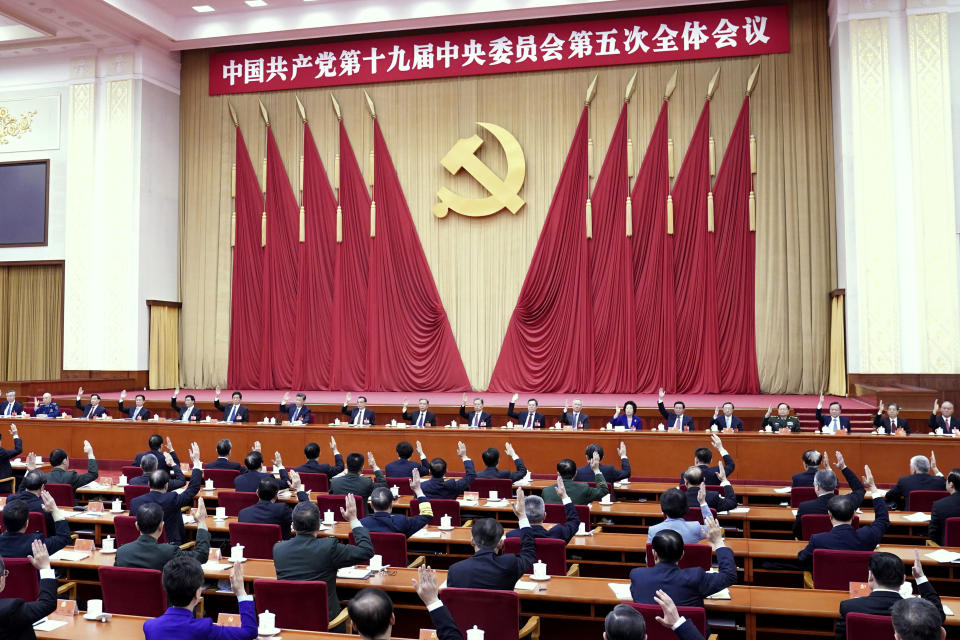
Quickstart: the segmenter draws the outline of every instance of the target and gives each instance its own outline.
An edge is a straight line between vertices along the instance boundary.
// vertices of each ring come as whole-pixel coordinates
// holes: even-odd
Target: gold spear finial
[[[297,95],[295,97],[299,113],[301,118],[304,123],[307,123],[307,118],[304,106]]]
[[[235,127],[239,127],[239,123],[237,115],[232,105],[233,104],[228,103],[228,106],[231,118],[233,122]]]
[[[679,67],[678,67],[671,76],[666,86],[664,96],[664,101],[669,101],[676,88],[678,79]]]
[[[718,66],[717,70],[711,79],[708,85],[706,96],[706,100],[712,100],[718,85],[721,68]]]
[[[267,127],[270,127],[270,123],[268,114],[266,109],[262,102],[258,98],[258,101],[262,117]]]
[[[760,68],[760,62],[758,62],[748,79],[746,89],[746,94],[748,97],[751,96],[755,88]]]
[[[590,105],[596,94],[596,88],[598,77],[598,75],[595,75],[588,87],[586,92],[585,103],[586,107]]]
[[[635,72],[628,83],[625,92],[624,98],[624,102],[629,102],[631,98],[634,91],[635,85],[636,80],[638,75],[638,71]]]
[[[342,120],[340,105],[335,97],[331,92],[330,96],[335,113],[338,121]]]
[[[376,119],[376,115],[374,103],[369,95],[365,89],[364,91],[364,95],[372,118]]]

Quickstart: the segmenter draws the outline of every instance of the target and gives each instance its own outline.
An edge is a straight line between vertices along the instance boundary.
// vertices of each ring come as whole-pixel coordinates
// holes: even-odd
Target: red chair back
[[[792,487],[791,492],[791,507],[794,508],[798,507],[802,502],[813,500],[817,498],[815,490],[812,486],[810,487],[801,486],[799,487]],[[839,492],[836,489],[835,494]]]
[[[712,567],[713,550],[709,545],[697,544],[685,544],[683,556],[677,564],[680,569],[699,567],[707,571]],[[655,566],[652,550],[652,543],[647,541],[646,548],[646,563],[649,568]]]
[[[499,478],[476,478],[470,485],[469,490],[479,492],[479,497],[483,499],[488,498],[489,490],[498,491],[498,498],[510,498],[513,491],[512,486],[513,482],[508,478],[503,479]]]
[[[259,579],[252,583],[258,615],[268,610],[275,615],[275,626],[279,628],[321,632],[327,632],[329,621],[328,607],[324,606],[327,601],[327,592],[326,583],[322,581],[294,581]],[[313,603],[319,606],[304,606],[304,603]]]
[[[121,469],[121,474],[127,477],[128,481],[136,477],[143,475],[143,469],[139,466],[122,466]]]
[[[921,512],[930,512],[935,501],[948,496],[949,492],[943,491],[916,490],[909,493],[907,497],[907,509],[912,511]]]
[[[476,626],[485,632],[485,637],[500,640],[519,640],[519,622],[520,608],[518,595],[513,591],[452,588],[442,589],[440,596],[465,638],[467,629],[471,629]],[[496,616],[490,613],[496,611]]]
[[[801,517],[801,536],[802,540],[809,540],[812,535],[829,531],[833,528],[829,514],[808,514]],[[851,525],[854,529],[859,529],[860,520],[858,515],[854,515]]]
[[[944,546],[960,546],[960,517],[955,517],[951,518],[946,518],[945,525]]]
[[[308,473],[304,472],[299,474],[302,483],[305,490],[310,491],[327,493],[329,490],[329,479],[327,475],[322,473]]]
[[[136,526],[136,516],[116,515],[113,520],[116,540],[115,544],[118,547],[136,540],[141,535]],[[166,530],[163,530],[157,542],[162,544],[167,542],[166,535]]]
[[[846,636],[848,640],[893,640],[895,636],[891,617],[852,612],[846,615]]]
[[[677,636],[670,628],[665,627],[656,621],[657,616],[662,616],[664,611],[656,604],[648,604],[628,603],[642,614],[646,623],[647,640],[676,640]],[[682,606],[677,608],[679,615],[690,620],[699,631],[702,636],[706,637],[706,618],[705,609],[701,607],[694,607]]]
[[[204,469],[203,474],[204,480],[212,480],[215,489],[234,489],[234,479],[241,474],[239,471],[232,469]]]
[[[566,516],[563,504],[545,504],[545,512],[544,523],[559,523],[561,524],[566,522]],[[585,524],[588,531],[591,528],[590,523],[590,512],[589,505],[575,505],[578,516],[581,522]]]
[[[413,490],[410,488],[409,483],[410,478],[406,477],[388,477],[386,479],[388,487],[397,486],[399,495],[414,495]]]
[[[433,518],[429,523],[438,527],[441,523],[441,517],[444,515],[450,515],[452,526],[461,526],[460,506],[458,500],[438,499],[433,499],[429,501],[433,511]],[[419,503],[415,501],[411,501],[410,506],[410,517],[415,516],[420,514]]]
[[[166,597],[162,584],[162,574],[159,570],[108,566],[101,566],[98,571],[102,590],[104,612],[113,614],[155,617],[162,616],[167,607]]]
[[[133,499],[149,492],[149,487],[146,485],[129,485],[129,484],[123,487],[125,505],[129,508],[130,503]]]
[[[39,577],[38,572],[26,558],[3,558],[5,568],[9,573],[5,583],[3,598],[20,598],[29,602],[35,601],[39,595]]]
[[[846,551],[822,549],[815,549],[813,556],[813,581],[815,589],[849,590],[849,582],[866,582],[868,577],[868,566],[872,551]]]
[[[322,518],[325,511],[329,510],[333,512],[335,521],[341,522],[345,521],[341,513],[341,509],[345,506],[345,495],[338,495],[320,494],[316,499]],[[358,495],[354,495],[357,507],[358,518],[363,516],[364,510],[363,498]]]
[[[259,501],[259,498],[255,492],[220,491],[218,494],[218,505],[224,507],[227,517],[231,516],[235,517],[239,515],[240,510],[253,505]]]
[[[280,525],[274,524],[266,524],[231,522],[228,526],[231,546],[239,544],[244,546],[244,556],[248,558],[267,559],[273,559],[273,545],[282,540]]]
[[[563,540],[547,538],[536,538],[536,554],[538,560],[547,564],[547,574],[557,576],[565,576],[567,571],[566,560],[566,544]],[[505,539],[504,553],[518,554],[521,549],[521,537],[509,537]]]
[[[46,524],[46,517],[44,513],[34,512],[29,512],[27,528],[25,533],[30,534],[35,533],[39,533],[46,537],[49,535]]]
[[[375,532],[371,531],[370,534],[375,553],[382,556],[382,561],[384,565],[402,568],[407,566],[407,542],[406,537],[403,533],[380,532]],[[356,544],[355,538],[352,530],[349,536],[349,542],[352,546]]]
[[[59,507],[73,508],[74,504],[74,493],[73,488],[70,484],[47,483],[44,488],[50,493]]]
[[[699,506],[695,507],[690,507],[684,516],[684,520],[694,522],[704,523],[703,515]],[[717,510],[710,507],[710,513],[713,518],[717,518]]]

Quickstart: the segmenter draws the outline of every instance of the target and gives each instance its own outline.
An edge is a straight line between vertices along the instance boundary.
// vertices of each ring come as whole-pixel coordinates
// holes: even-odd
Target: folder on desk
[[[630,584],[622,583],[615,583],[611,582],[607,584],[617,598],[617,599],[625,601],[632,601],[633,599],[630,590]]]

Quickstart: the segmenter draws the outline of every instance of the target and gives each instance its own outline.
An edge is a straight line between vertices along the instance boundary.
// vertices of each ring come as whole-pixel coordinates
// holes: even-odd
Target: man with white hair
[[[556,525],[549,529],[544,528],[542,524],[545,517],[545,503],[540,496],[533,495],[525,497],[525,507],[527,518],[530,524],[530,530],[536,538],[544,538],[561,539],[568,544],[579,528],[580,520],[576,508],[572,501],[567,495],[561,478],[558,473],[556,489],[557,495],[563,504],[566,518],[565,523]],[[507,532],[506,537],[522,537],[522,532],[519,528]]]
[[[954,417],[954,406],[952,402],[946,400],[941,406],[936,399],[928,423],[929,428],[934,431],[939,428],[943,430],[943,433],[953,433],[955,436],[960,430],[960,418]]]
[[[829,514],[827,505],[838,485],[837,475],[828,468],[817,470],[814,477],[813,487],[817,497],[812,500],[802,502],[798,506],[793,527],[793,535],[800,540],[802,536],[801,520],[804,515],[823,514]],[[837,469],[843,475],[851,490],[849,496],[854,502],[855,508],[859,508],[865,496],[865,489],[862,483],[855,473],[847,467],[840,451],[836,451],[834,465]]]
[[[895,486],[886,493],[885,501],[900,507],[904,506],[909,509],[909,496],[911,492],[919,490],[938,491],[945,491],[945,479],[942,473],[937,469],[935,455],[932,450],[929,460],[926,456],[918,455],[911,457],[909,466],[910,474],[899,478]]]
[[[572,411],[568,411],[568,407],[565,402],[561,421],[564,426],[571,426],[576,429],[589,429],[589,416],[582,412],[582,400],[578,399],[574,399],[572,403]]]
[[[12,390],[6,392],[6,400],[0,403],[0,415],[5,416],[19,416],[23,411],[23,404],[16,400],[16,392]]]
[[[42,417],[55,418],[61,416],[61,410],[58,403],[54,402],[51,394],[48,392],[43,394],[42,399],[42,403],[38,403],[37,399],[34,397],[34,417]]]

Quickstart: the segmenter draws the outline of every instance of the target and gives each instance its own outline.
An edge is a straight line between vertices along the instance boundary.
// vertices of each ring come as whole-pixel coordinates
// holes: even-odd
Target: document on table
[[[337,577],[344,579],[365,579],[374,573],[369,568],[362,569],[355,567],[346,567],[344,568],[340,568],[337,572]]]
[[[67,625],[67,622],[63,621],[50,620],[50,619],[46,617],[32,624],[34,630],[37,631],[50,632]]]
[[[614,595],[620,600],[627,601],[632,601],[633,599],[630,590],[630,584],[620,583],[612,583],[608,583],[609,588],[613,591]]]
[[[430,539],[441,538],[443,534],[439,531],[433,531],[421,529],[411,536],[411,538]]]
[[[937,550],[924,554],[929,558],[940,563],[952,563],[960,560],[960,553],[954,552],[944,549],[937,549]]]
[[[909,515],[905,516],[905,520],[913,522],[930,522],[931,518],[930,514],[925,513],[921,512],[917,512]]]
[[[781,488],[777,488],[773,491],[778,494],[790,494],[792,491],[792,487],[783,487]]]
[[[520,580],[518,580],[514,588],[515,590],[534,591],[538,586],[536,582]]]
[[[232,568],[231,564],[212,562],[207,562],[202,565],[203,571],[215,572],[228,570]]]
[[[942,608],[946,616],[951,616],[955,615],[953,611],[945,604],[941,603]]]
[[[78,551],[65,549],[61,549],[50,556],[50,559],[56,561],[61,561],[76,562],[91,557],[91,553],[82,551]]]
[[[730,594],[729,588],[725,588],[718,592],[711,595],[707,596],[708,599],[723,600],[728,600],[732,599],[731,592]]]

